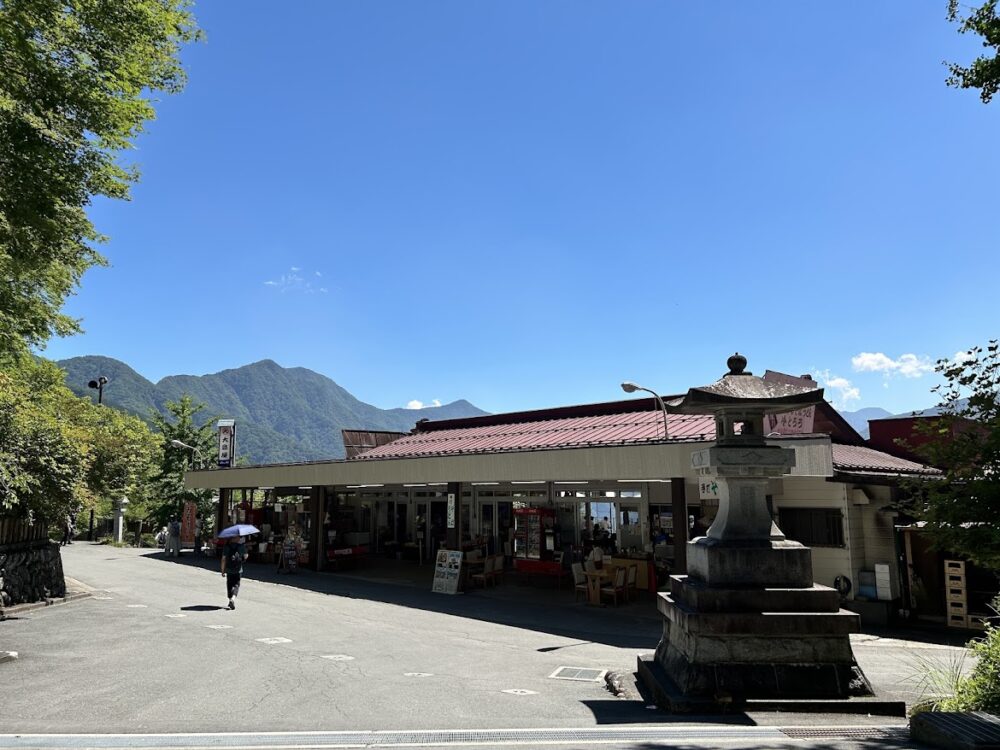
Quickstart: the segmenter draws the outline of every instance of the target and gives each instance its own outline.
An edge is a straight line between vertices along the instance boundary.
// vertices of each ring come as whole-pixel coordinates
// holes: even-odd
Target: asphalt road
[[[305,743],[315,747],[356,746],[357,732],[392,729],[413,746],[459,740],[470,744],[534,744],[530,734],[480,742],[466,735],[413,736],[411,731],[578,729],[594,737],[577,736],[571,743],[653,747],[716,746],[776,747],[788,742],[800,747],[809,737],[774,733],[786,725],[900,726],[904,721],[879,717],[807,717],[783,714],[699,718],[673,717],[648,709],[640,694],[616,699],[601,681],[565,681],[550,677],[561,665],[633,673],[636,655],[654,648],[661,625],[650,604],[600,610],[572,603],[571,594],[513,586],[456,597],[438,596],[425,589],[365,581],[348,575],[308,574],[277,578],[270,569],[249,566],[236,611],[225,610],[225,583],[211,560],[199,565],[165,560],[152,552],[75,543],[63,551],[66,573],[97,589],[92,598],[29,612],[0,624],[0,649],[18,651],[21,657],[0,667],[0,747],[50,747],[42,737],[14,739],[13,734],[110,733],[144,734],[159,733],[224,733],[190,740],[184,746],[224,746],[233,732],[324,732]],[[868,635],[856,640],[856,657],[883,697],[916,698],[915,689],[899,680],[918,671],[917,656],[944,663],[959,653],[953,646]],[[240,746],[302,746],[302,737],[271,734],[266,743],[240,740]],[[670,730],[674,735],[617,737],[608,730]],[[115,740],[91,738],[69,746],[115,747]],[[363,739],[368,746],[392,745],[387,736]],[[861,746],[841,744],[836,731],[822,747]],[[160,737],[148,746],[181,746]],[[730,734],[695,737],[713,728]]]

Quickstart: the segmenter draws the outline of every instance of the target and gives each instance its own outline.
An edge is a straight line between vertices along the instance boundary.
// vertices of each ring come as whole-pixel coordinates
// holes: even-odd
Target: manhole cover
[[[555,679],[581,681],[599,681],[603,679],[607,670],[602,670],[590,668],[584,668],[564,666],[559,668],[548,677]]]

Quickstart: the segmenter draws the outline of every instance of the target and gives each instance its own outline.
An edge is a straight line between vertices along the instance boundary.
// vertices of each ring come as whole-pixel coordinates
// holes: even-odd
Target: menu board
[[[461,578],[461,570],[463,555],[462,551],[453,551],[441,549],[437,552],[432,590],[435,593],[458,594]]]

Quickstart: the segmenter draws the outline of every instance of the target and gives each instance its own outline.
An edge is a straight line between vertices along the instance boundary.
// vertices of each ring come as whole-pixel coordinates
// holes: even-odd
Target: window
[[[808,546],[844,547],[845,543],[844,539],[842,515],[840,509],[782,508],[778,509],[778,525],[788,538]]]

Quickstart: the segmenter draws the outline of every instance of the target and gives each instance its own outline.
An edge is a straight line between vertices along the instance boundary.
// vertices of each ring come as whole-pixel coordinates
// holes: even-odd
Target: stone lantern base
[[[727,543],[702,536],[688,545],[689,575],[671,576],[671,592],[658,594],[658,608],[664,618],[664,633],[655,653],[655,660],[672,684],[670,689],[698,703],[737,704],[753,699],[840,699],[872,695],[872,688],[854,658],[848,634],[860,631],[858,614],[841,609],[838,591],[813,583],[810,550],[797,542],[781,541]]]

